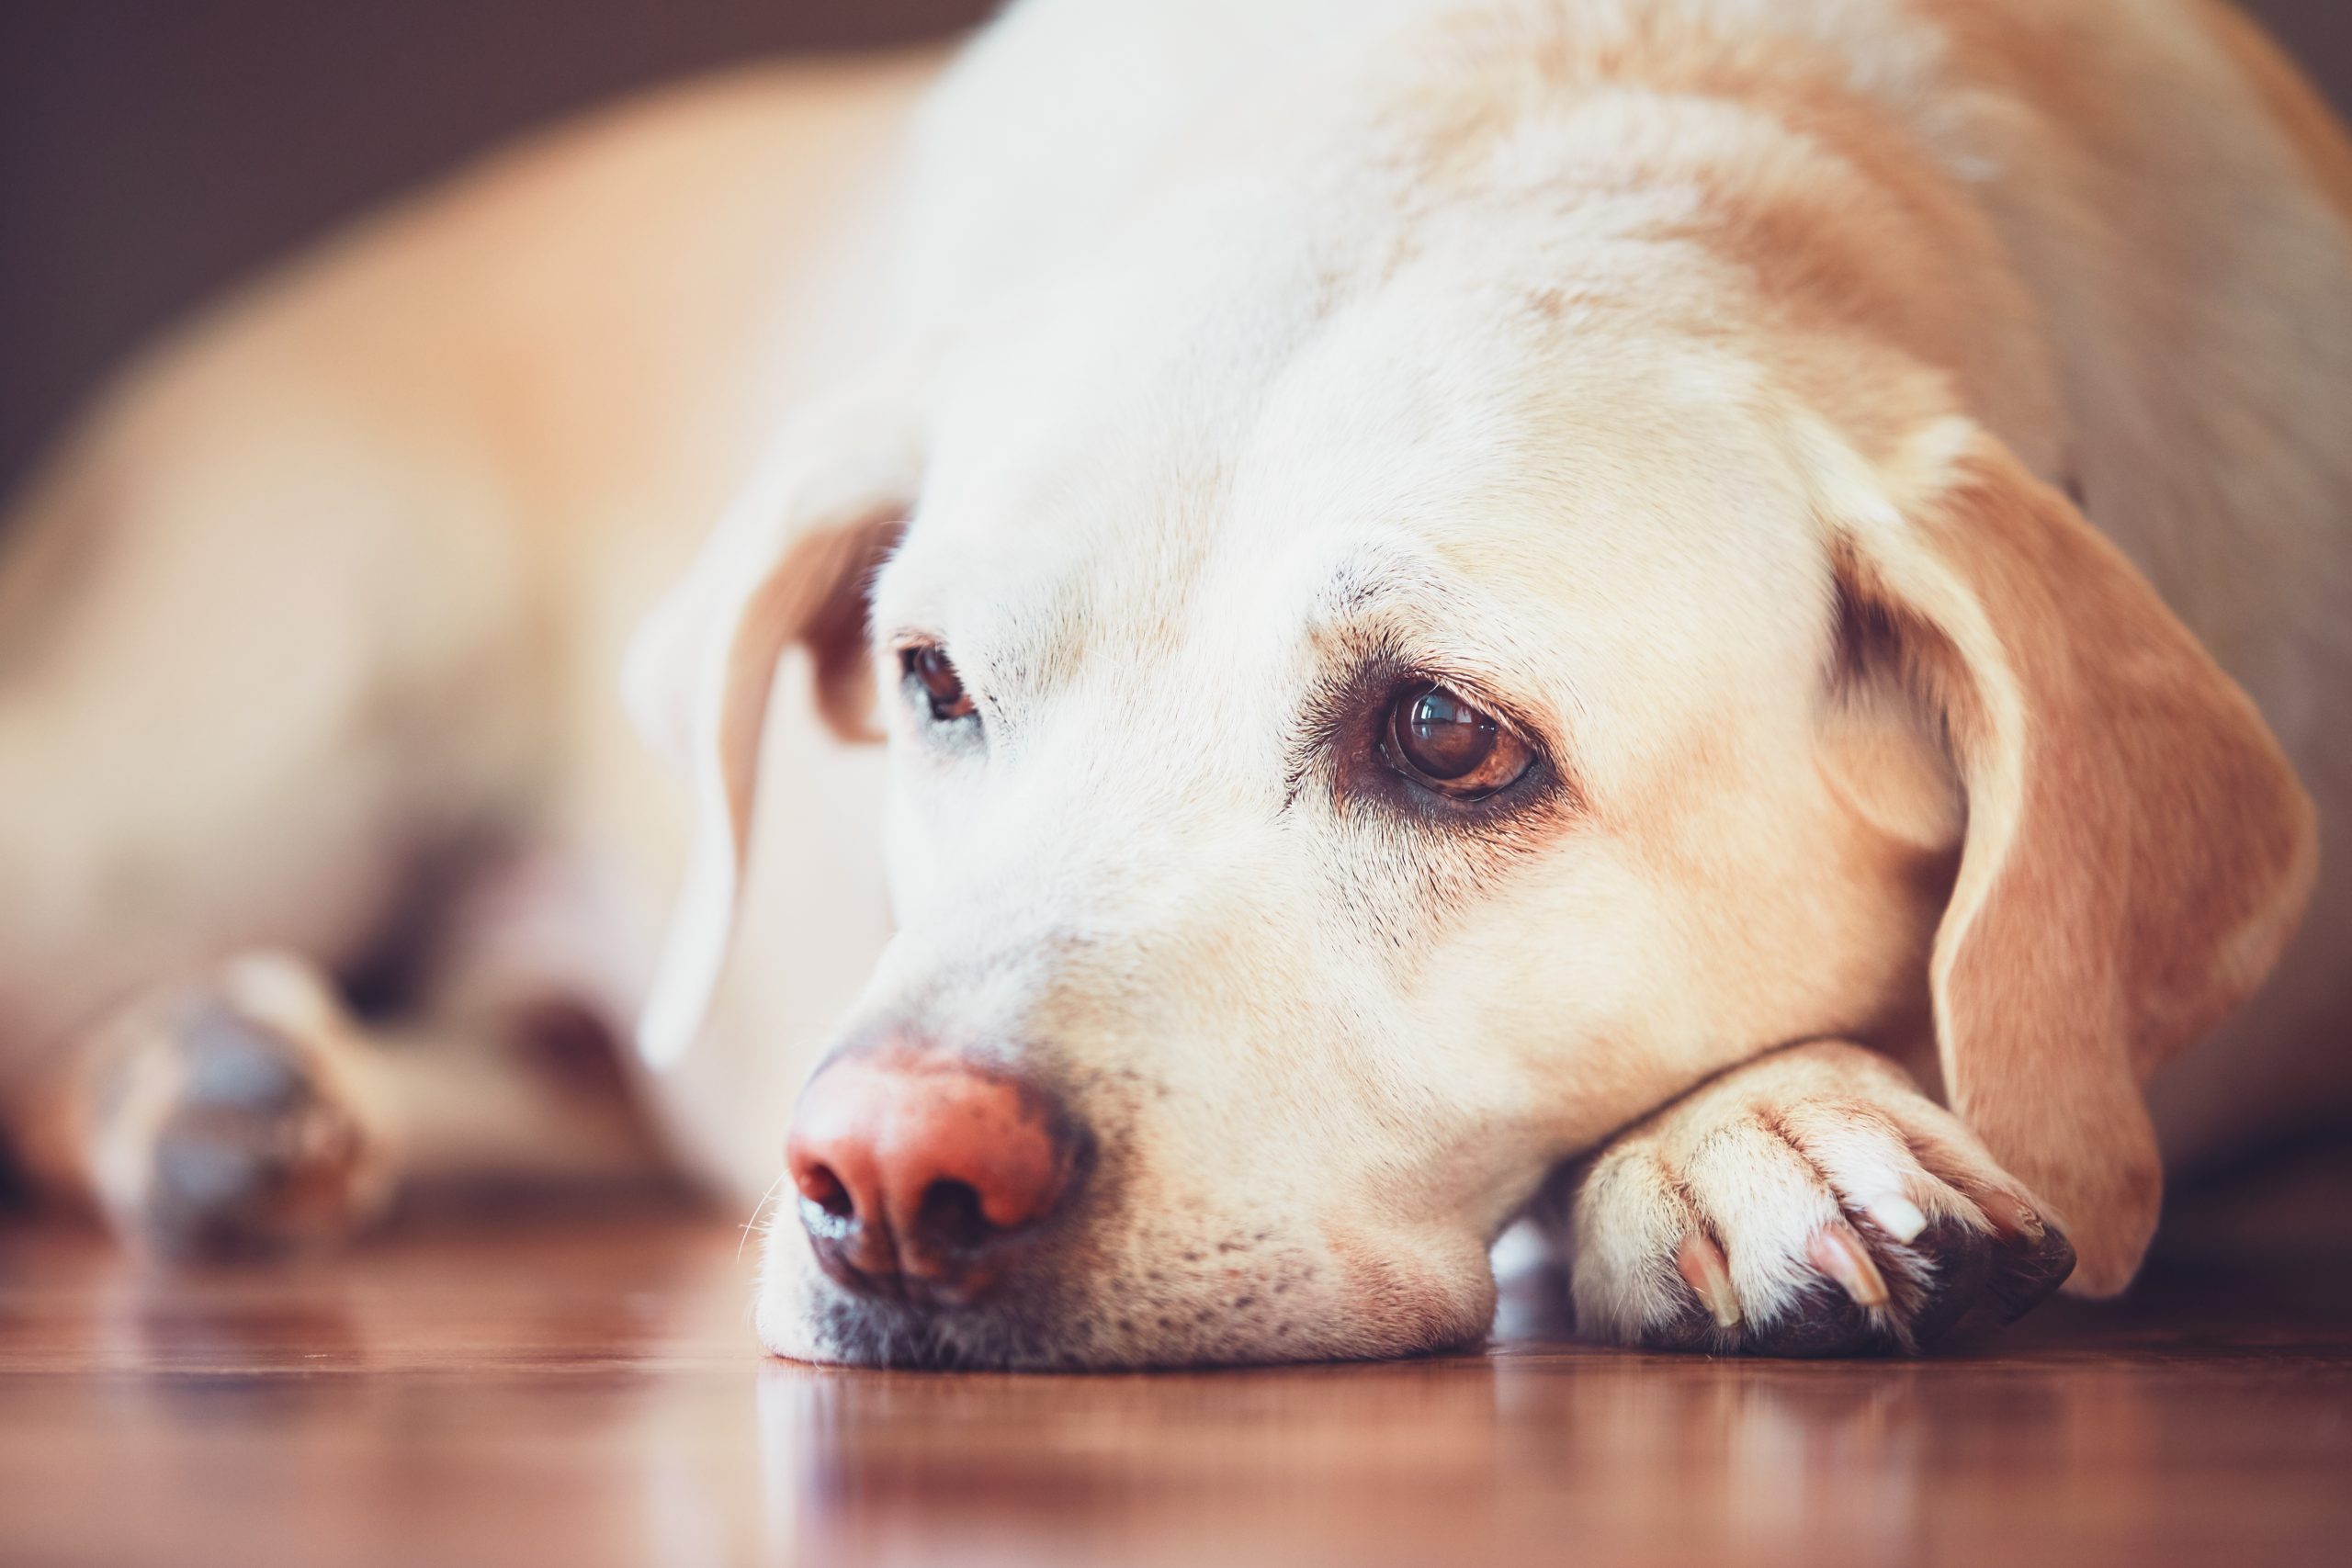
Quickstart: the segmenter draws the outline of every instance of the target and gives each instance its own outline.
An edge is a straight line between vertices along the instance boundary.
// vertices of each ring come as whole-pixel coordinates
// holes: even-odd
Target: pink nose
[[[837,1281],[862,1293],[941,1305],[962,1305],[989,1288],[1020,1239],[1036,1231],[1070,1195],[1083,1139],[1056,1100],[1036,1087],[949,1058],[917,1053],[849,1055],[824,1068],[803,1092],[787,1144],[787,1166],[801,1200],[801,1216],[820,1262]]]

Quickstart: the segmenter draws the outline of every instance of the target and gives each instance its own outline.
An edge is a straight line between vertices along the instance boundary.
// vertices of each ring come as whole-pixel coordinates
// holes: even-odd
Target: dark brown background
[[[989,0],[0,0],[0,493],[115,361],[161,321],[335,220],[448,166],[503,134],[639,85],[771,51],[887,47],[966,26],[994,8]],[[2343,104],[2352,101],[2352,0],[2250,0]]]

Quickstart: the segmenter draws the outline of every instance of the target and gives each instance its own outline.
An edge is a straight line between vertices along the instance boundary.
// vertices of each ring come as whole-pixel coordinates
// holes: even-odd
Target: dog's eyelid
[[[1325,613],[1314,618],[1311,636],[1316,645],[1350,652],[1347,670],[1335,670],[1322,688],[1327,696],[1421,679],[1446,687],[1489,713],[1543,752],[1555,750],[1555,727],[1524,695],[1539,682],[1516,677],[1498,661],[1463,651],[1477,647],[1475,632],[1487,608],[1475,592],[1452,585],[1436,566],[1417,557],[1381,556],[1352,563],[1336,575],[1325,594]],[[1461,628],[1461,636],[1448,637],[1447,626]]]
[[[946,639],[936,632],[910,624],[902,624],[886,631],[877,631],[875,638],[876,645],[893,658],[902,658],[925,647],[945,647]]]
[[[1396,683],[1421,682],[1444,688],[1487,714],[1531,745],[1549,751],[1544,727],[1525,717],[1521,705],[1478,675],[1454,671],[1434,664],[1418,663],[1399,672]]]

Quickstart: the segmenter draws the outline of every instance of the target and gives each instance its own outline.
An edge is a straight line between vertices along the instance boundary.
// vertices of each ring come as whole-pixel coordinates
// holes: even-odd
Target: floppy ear
[[[1930,976],[1942,1074],[1951,1104],[2002,1163],[2051,1206],[2079,1254],[2072,1290],[2107,1295],[2129,1283],[2155,1225],[2162,1170],[2141,1087],[2158,1066],[2215,1025],[2263,979],[2292,932],[2316,873],[2313,809],[2259,714],[2117,549],[1989,437],[1975,436],[1937,492],[1908,513],[1852,520],[1837,541],[1851,660],[1888,660],[1941,722],[1966,798],[1966,825],[1954,889],[1933,948]]]
[[[873,740],[871,670],[867,650],[867,593],[901,535],[915,483],[910,446],[869,438],[859,463],[831,439],[805,436],[785,446],[719,525],[688,572],[650,614],[633,640],[623,679],[625,698],[641,732],[692,785],[695,822],[687,871],[639,1023],[639,1049],[657,1066],[676,1061],[700,1030],[726,957],[749,841],[763,733],[777,664],[789,645],[801,643],[813,656],[819,713],[843,741]],[[827,457],[813,472],[802,456],[814,450]]]

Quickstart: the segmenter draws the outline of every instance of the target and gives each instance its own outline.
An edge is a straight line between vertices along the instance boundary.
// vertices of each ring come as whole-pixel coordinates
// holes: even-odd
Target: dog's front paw
[[[1815,1044],[1774,1054],[1708,1084],[1623,1136],[1594,1159],[1573,1197],[1573,1293],[1582,1333],[1649,1348],[1804,1356],[1920,1350],[1979,1306],[2011,1320],[2052,1294],[2073,1269],[2074,1250],[2032,1199],[1950,1113],[1924,1098],[1889,1061],[1849,1045]]]
[[[84,1115],[85,1159],[102,1206],[123,1234],[174,1258],[212,1259],[269,1256],[342,1239],[380,1213],[390,1188],[390,1161],[355,1077],[350,1025],[322,978],[292,960],[269,955],[228,964],[216,982],[147,998],[111,1021],[96,1041]]]

